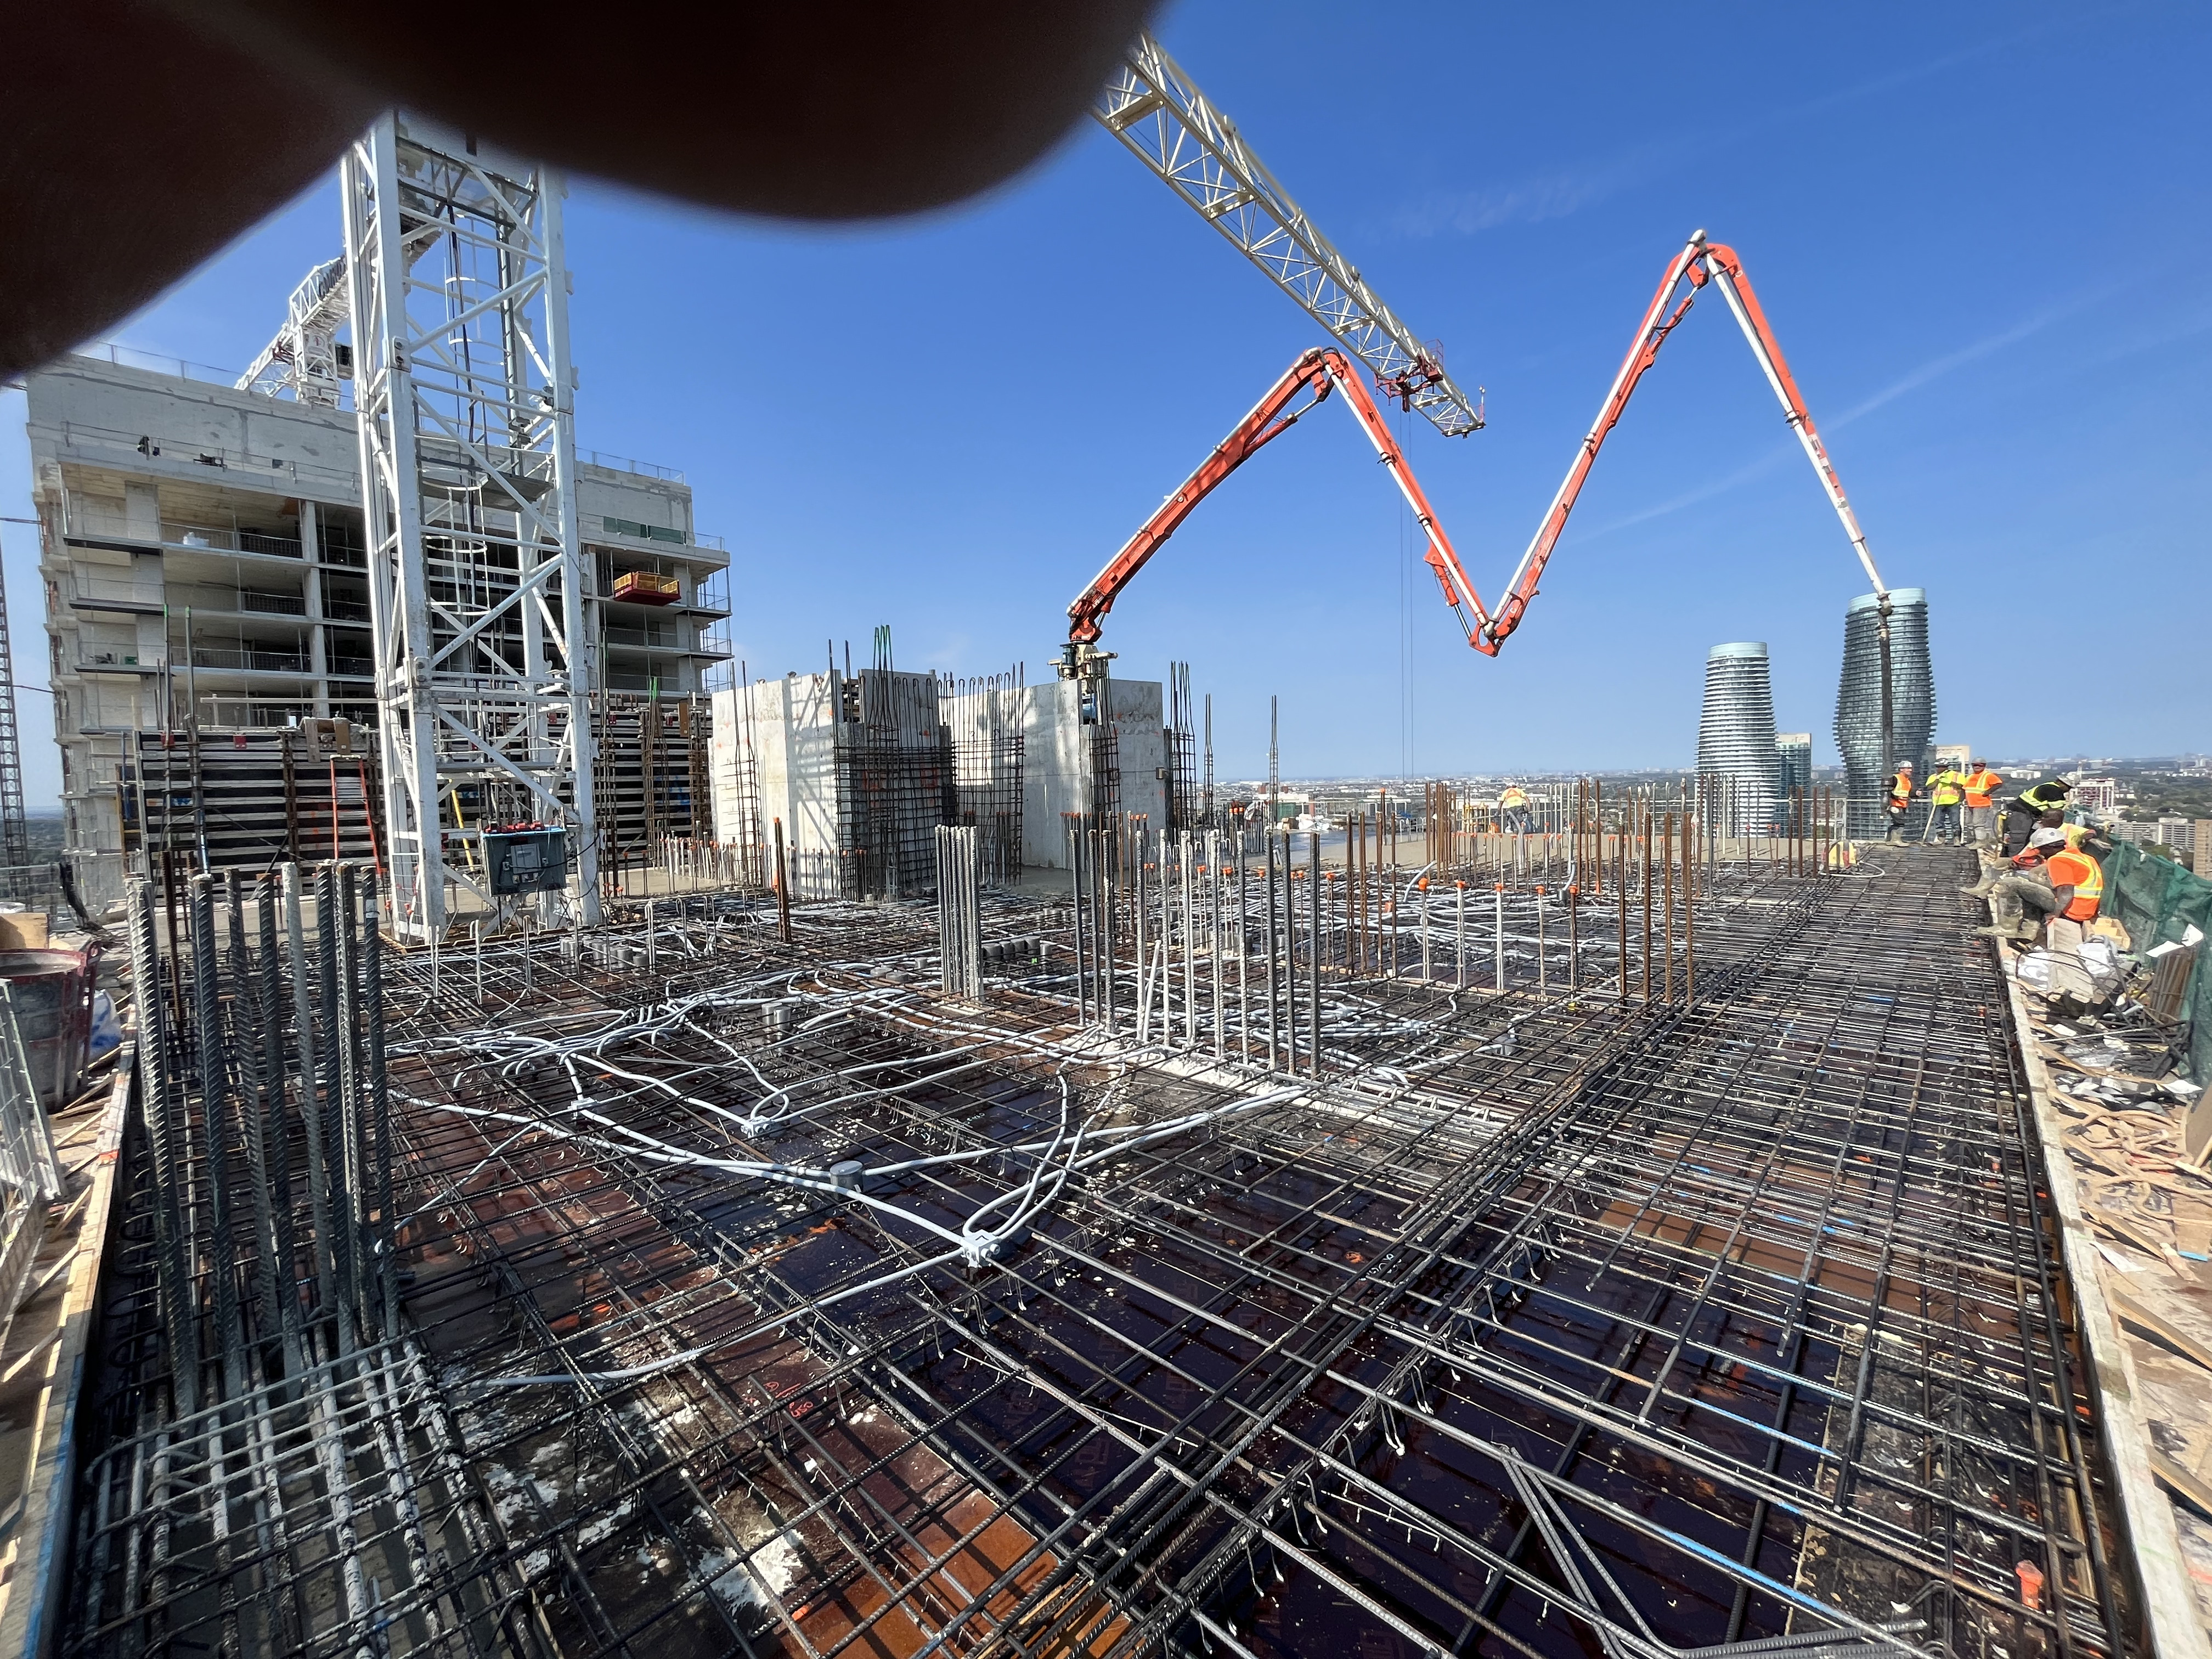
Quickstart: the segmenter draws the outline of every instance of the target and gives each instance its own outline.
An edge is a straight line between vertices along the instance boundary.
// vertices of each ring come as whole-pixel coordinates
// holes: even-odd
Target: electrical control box
[[[566,830],[558,827],[525,825],[487,830],[482,836],[482,847],[491,892],[497,896],[564,890],[567,879]]]

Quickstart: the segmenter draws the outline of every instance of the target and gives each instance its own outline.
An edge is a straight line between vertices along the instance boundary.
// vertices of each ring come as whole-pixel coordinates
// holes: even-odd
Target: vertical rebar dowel
[[[1465,988],[1467,982],[1466,970],[1467,951],[1467,882],[1456,879],[1454,884],[1455,891],[1455,914],[1454,945],[1455,988]]]
[[[1432,954],[1430,926],[1430,912],[1427,882],[1425,877],[1418,883],[1416,890],[1419,896],[1419,921],[1421,962],[1421,977],[1425,989],[1433,986]]]
[[[362,939],[368,1118],[374,1139],[371,1149],[378,1216],[373,1239],[385,1341],[396,1343],[398,1334],[397,1263],[397,1218],[392,1174],[396,1154],[392,1133],[386,1052],[386,1028],[382,975],[383,938],[377,924],[379,878],[373,867],[361,870],[362,904],[368,920]]]
[[[1627,861],[1627,840],[1625,818],[1621,831],[1615,838],[1615,889],[1618,913],[1618,957],[1620,1000],[1624,1006],[1628,1002],[1630,967]]]
[[[1262,826],[1261,837],[1265,857],[1265,877],[1267,1046],[1269,1071],[1277,1070],[1279,1043],[1279,938],[1276,890],[1278,866],[1275,825],[1272,822]]]
[[[307,1158],[309,1208],[319,1288],[318,1315],[327,1319],[336,1307],[334,1261],[331,1236],[328,1176],[325,1165],[325,1125],[319,1090],[313,993],[301,910],[301,868],[295,862],[282,866],[286,941],[292,987],[295,1045],[298,1071],[297,1101]]]
[[[1089,1023],[1087,963],[1083,935],[1082,839],[1078,816],[1068,814],[1063,817],[1067,848],[1070,889],[1070,941],[1079,1024]]]
[[[162,971],[150,880],[132,880],[129,891],[129,925],[134,984],[145,988],[139,1000],[137,1043],[141,1080],[140,1110],[149,1152],[148,1171],[153,1188],[155,1246],[161,1265],[156,1273],[157,1303],[166,1332],[175,1414],[187,1417],[198,1410],[198,1347],[193,1279],[188,1269],[179,1187],[186,1168],[180,1145],[179,1080],[173,1075],[167,1016],[171,1010],[161,997]]]
[[[1321,1014],[1321,832],[1316,826],[1310,837],[1310,945],[1309,965],[1309,1017],[1312,1063],[1310,1075],[1318,1079],[1322,1073],[1322,1033]]]
[[[1152,984],[1151,975],[1146,908],[1148,898],[1148,835],[1141,817],[1133,819],[1132,912],[1137,975],[1136,1037],[1140,1046],[1149,1042]]]
[[[1225,1058],[1225,1035],[1222,954],[1223,914],[1223,884],[1220,862],[1221,836],[1218,830],[1209,828],[1206,832],[1206,886],[1208,896],[1208,951],[1210,967],[1213,1049],[1217,1061]]]
[[[1502,994],[1506,988],[1507,978],[1506,957],[1504,884],[1499,881],[1495,887],[1495,926],[1493,954],[1494,973],[1494,989]]]
[[[1577,885],[1571,884],[1566,890],[1570,951],[1569,961],[1569,988],[1571,994],[1579,991],[1579,978],[1578,909],[1581,890]]]
[[[1187,1048],[1195,1049],[1198,1042],[1196,957],[1197,915],[1193,865],[1194,837],[1187,829],[1180,836],[1177,847],[1182,933],[1184,1042]]]
[[[187,897],[192,951],[191,985],[197,1026],[202,1152],[207,1193],[205,1250],[213,1316],[211,1358],[218,1367],[215,1386],[222,1395],[236,1393],[241,1380],[235,1358],[240,1337],[236,1252],[230,1212],[235,1198],[228,1161],[232,1131],[230,1060],[222,1027],[213,915],[214,876],[192,876]]]
[[[1297,927],[1291,874],[1294,859],[1289,832],[1276,826],[1281,839],[1282,945],[1285,1069],[1292,1076],[1298,1072],[1297,1024]]]
[[[1685,991],[1684,1002],[1686,1008],[1694,1004],[1695,934],[1694,931],[1695,891],[1694,873],[1698,866],[1698,825],[1693,822],[1685,824],[1683,844],[1685,871],[1684,914],[1685,967]]]
[[[241,873],[234,867],[226,872],[225,915],[228,938],[227,975],[233,1092],[246,1167],[246,1183],[252,1220],[251,1273],[257,1307],[252,1323],[259,1345],[276,1340],[282,1325],[278,1238],[275,1214],[276,1190],[270,1179],[264,1048],[258,981],[246,939],[244,895]]]
[[[1670,811],[1662,817],[1659,870],[1662,884],[1664,939],[1662,955],[1662,1000],[1672,1003],[1674,989],[1674,948],[1675,939],[1675,875],[1674,839],[1676,830],[1676,814]]]
[[[338,902],[340,1078],[344,1113],[355,1279],[350,1289],[362,1341],[374,1341],[372,1319],[377,1261],[369,1225],[370,1209],[374,1201],[371,1115],[368,1101],[362,967],[362,947],[357,866],[344,863],[338,866]]]
[[[1236,884],[1234,907],[1237,973],[1237,1022],[1241,1061],[1249,1066],[1251,1058],[1249,1004],[1248,988],[1249,947],[1247,883],[1248,842],[1242,807],[1237,809],[1233,834]]]
[[[1537,972],[1539,994],[1548,994],[1547,887],[1541,882],[1534,887],[1537,922]]]
[[[1652,813],[1648,801],[1639,808],[1640,832],[1638,839],[1642,862],[1641,880],[1643,921],[1642,961],[1642,1000],[1647,1007],[1652,1000],[1652,931],[1653,913],[1652,876]]]
[[[791,908],[787,853],[783,827],[780,817],[774,819],[775,871],[778,937],[779,941],[788,944],[791,940]]]
[[[973,1002],[981,999],[978,860],[979,831],[974,827],[939,826],[934,830],[938,880],[940,989],[946,995]]]
[[[281,969],[276,927],[278,879],[265,874],[258,884],[256,975],[261,1042],[259,1108],[265,1140],[267,1170],[273,1207],[279,1301],[277,1309],[288,1374],[296,1373],[302,1357],[298,1281],[299,1261],[290,1158],[290,1115],[287,1109]]]
[[[337,863],[325,862],[316,872],[316,905],[319,1002],[318,1072],[321,1084],[325,1169],[330,1188],[330,1234],[333,1257],[336,1316],[341,1351],[350,1352],[355,1344],[351,1323],[356,1279],[352,1209],[353,1165],[345,1096],[339,990],[340,919]]]

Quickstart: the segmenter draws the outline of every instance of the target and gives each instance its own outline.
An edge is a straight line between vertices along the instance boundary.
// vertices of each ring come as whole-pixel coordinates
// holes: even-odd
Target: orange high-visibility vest
[[[1964,780],[1966,804],[1970,807],[1984,808],[1991,805],[1991,793],[2005,781],[2002,776],[1984,768],[1972,774]]]
[[[2052,854],[2045,862],[2046,872],[2054,887],[2070,886],[2075,890],[2063,914],[2069,919],[2086,922],[2098,915],[2104,881],[2100,863],[2086,853],[2070,848]]]
[[[1893,803],[1900,805],[1909,802],[1912,791],[1913,784],[1911,774],[1900,769],[1893,777],[1889,798]]]

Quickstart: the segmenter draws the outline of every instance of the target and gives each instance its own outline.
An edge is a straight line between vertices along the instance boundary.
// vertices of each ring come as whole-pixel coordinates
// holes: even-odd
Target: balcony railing
[[[725,541],[721,536],[695,532],[687,532],[665,526],[650,525],[608,515],[600,515],[599,525],[605,533],[635,540],[667,544],[675,547],[694,546],[726,551]]]
[[[680,631],[672,629],[639,629],[609,626],[603,630],[605,641],[608,645],[649,649],[679,650],[689,648],[689,641]]]
[[[139,610],[161,609],[164,603],[164,590],[159,584],[149,586],[125,580],[106,580],[80,576],[71,586],[71,601],[79,606],[113,605],[122,609]]]
[[[576,459],[580,463],[676,483],[685,483],[685,474],[678,469],[593,450],[578,450]]]
[[[276,652],[250,648],[195,647],[191,653],[191,664],[197,668],[220,669],[303,674],[307,671],[307,659],[301,653]]]
[[[131,470],[131,456],[199,466],[240,476],[242,481],[262,484],[312,480],[326,485],[351,486],[358,475],[351,465],[334,465],[310,459],[281,458],[208,444],[197,440],[172,441],[169,434],[137,432],[66,420],[54,428],[59,443],[90,461]]]

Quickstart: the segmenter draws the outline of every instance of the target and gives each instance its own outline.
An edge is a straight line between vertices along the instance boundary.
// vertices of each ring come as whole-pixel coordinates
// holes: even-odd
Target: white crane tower
[[[1446,373],[1436,350],[1416,337],[1305,215],[1223,114],[1148,33],[1139,36],[1091,108],[1095,118],[1305,311],[1375,376],[1378,390],[1428,418],[1444,436],[1465,436],[1484,426],[1483,415]]]
[[[482,871],[446,858],[447,838],[512,818],[565,828],[571,915],[586,923],[598,920],[588,586],[579,535],[561,175],[414,116],[386,114],[347,150],[343,168],[347,279],[365,513],[385,821],[392,875],[392,925],[402,936],[428,939],[443,929],[449,880],[495,902]]]

